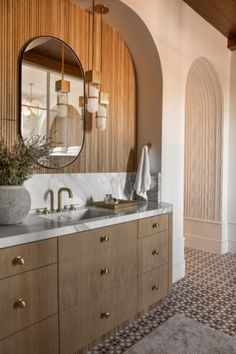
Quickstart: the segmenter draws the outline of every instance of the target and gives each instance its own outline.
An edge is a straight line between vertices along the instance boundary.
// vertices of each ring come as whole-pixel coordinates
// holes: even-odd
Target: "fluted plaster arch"
[[[185,175],[184,198],[184,216],[188,218],[211,221],[221,221],[222,185],[222,164],[223,130],[223,100],[221,84],[216,71],[212,64],[205,58],[201,57],[196,59],[190,68],[187,79],[186,90],[185,121]]]

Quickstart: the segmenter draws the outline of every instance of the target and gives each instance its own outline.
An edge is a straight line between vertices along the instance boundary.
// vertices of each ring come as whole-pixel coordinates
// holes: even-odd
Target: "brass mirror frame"
[[[72,48],[64,41],[54,36],[48,35],[41,35],[43,36],[39,36],[33,37],[26,42],[25,43],[22,47],[19,54],[18,59],[18,68],[19,66],[18,75],[18,119],[18,134],[22,140],[24,139],[22,135],[21,127],[22,125],[22,119],[21,112],[22,104],[21,106],[22,98],[22,66],[24,54],[26,49],[30,43],[37,39],[42,38],[48,38],[53,39],[65,45],[72,53],[76,58],[78,62],[82,76],[83,84],[83,88],[84,98],[83,102],[85,102],[85,75],[84,70],[78,56]],[[82,109],[83,119],[83,138],[82,140],[80,152],[78,154],[72,161],[65,165],[61,167],[52,167],[46,166],[39,162],[37,162],[38,165],[43,168],[57,170],[63,169],[75,162],[81,153],[84,145],[85,137],[85,106],[84,104]]]

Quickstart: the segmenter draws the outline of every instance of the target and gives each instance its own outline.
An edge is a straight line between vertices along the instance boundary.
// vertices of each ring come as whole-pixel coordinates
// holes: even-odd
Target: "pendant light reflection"
[[[29,99],[23,99],[22,102],[22,113],[24,117],[30,117],[30,116],[36,119],[40,118],[41,117],[41,113],[40,108],[42,108],[42,103],[35,98],[34,99],[33,93],[33,89],[34,83],[29,83],[30,89],[30,95]]]
[[[57,93],[57,116],[60,118],[66,118],[68,115],[68,94],[70,91],[70,81],[64,80],[64,61],[65,51],[64,44],[62,44],[62,49],[61,53],[62,61],[61,73],[62,77],[61,80],[56,81],[55,84],[55,90]]]

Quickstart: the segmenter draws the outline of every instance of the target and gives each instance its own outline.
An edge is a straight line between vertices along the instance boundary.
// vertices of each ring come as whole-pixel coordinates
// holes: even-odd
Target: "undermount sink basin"
[[[62,223],[73,222],[84,220],[95,219],[101,217],[108,216],[113,214],[113,212],[109,210],[101,210],[101,209],[85,207],[86,208],[82,208],[72,211],[65,211],[61,213],[56,213],[44,215],[39,215],[39,217],[44,219]]]

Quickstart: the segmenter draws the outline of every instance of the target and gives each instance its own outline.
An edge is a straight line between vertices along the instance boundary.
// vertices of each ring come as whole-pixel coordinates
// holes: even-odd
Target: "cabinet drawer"
[[[15,333],[57,312],[57,265],[52,265],[47,267],[46,267],[4,279],[0,281],[0,340]]]
[[[140,275],[153,269],[157,267],[168,263],[168,231],[157,233],[152,235],[138,240],[138,274]]]
[[[139,237],[142,237],[146,236],[162,231],[168,230],[168,214],[162,214],[164,215],[159,215],[152,217],[143,219],[138,221],[138,233]]]
[[[123,284],[119,287],[113,289],[99,295],[99,297],[95,298],[91,301],[83,303],[67,311],[60,313],[60,325],[61,329],[60,333],[61,345],[61,354],[72,354],[106,333],[120,324],[130,319],[132,319],[137,312],[137,280],[131,280],[130,282]]]
[[[51,239],[49,240],[41,241],[8,248],[0,249],[0,279],[6,277],[10,276],[34,269],[57,262],[57,239]]]
[[[60,300],[60,305],[63,311],[84,301],[92,297],[93,298],[97,296],[102,292],[110,289],[133,278],[137,277],[137,222],[118,225],[80,234],[76,236],[64,237],[63,240],[59,240],[59,278]],[[109,237],[109,242],[101,242],[101,237]]]
[[[164,298],[168,292],[168,269],[167,264],[151,271],[143,275],[138,278],[138,312],[149,309],[148,307]]]
[[[15,353],[20,354],[59,354],[58,331],[58,321],[57,316],[53,316],[48,319],[43,321],[20,332],[0,342],[0,353],[5,354],[11,354]]]

